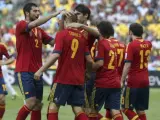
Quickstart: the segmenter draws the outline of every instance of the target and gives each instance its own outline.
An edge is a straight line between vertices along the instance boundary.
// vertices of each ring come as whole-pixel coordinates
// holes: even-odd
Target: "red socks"
[[[113,116],[113,120],[123,120],[123,118],[120,112],[119,114],[117,114]]]
[[[134,119],[135,120],[139,120],[139,117],[138,116],[133,110],[125,109],[123,112],[128,118],[130,120]]]
[[[88,118],[86,114],[82,112],[83,113],[78,114],[75,118],[75,120],[88,120]]]
[[[27,106],[24,105],[19,111],[18,115],[16,119],[17,120],[25,120],[30,112],[30,111]]]
[[[41,120],[41,110],[34,111],[34,109],[31,113],[31,120]]]
[[[47,118],[47,120],[58,120],[58,112],[54,113],[48,113]]]
[[[98,114],[97,118],[98,116],[98,120],[99,120],[104,117],[99,113]]]
[[[104,116],[108,119],[106,120],[111,120],[112,118],[112,117],[111,113],[109,109],[107,109],[106,112],[106,116]]]
[[[2,119],[5,112],[5,104],[0,104],[0,119]]]
[[[139,114],[139,119],[142,120],[147,120],[146,115],[147,114],[141,114],[140,116]]]

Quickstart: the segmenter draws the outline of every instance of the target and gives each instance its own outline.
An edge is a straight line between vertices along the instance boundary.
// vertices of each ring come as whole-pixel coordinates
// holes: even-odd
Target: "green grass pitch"
[[[11,97],[10,92],[7,96],[6,101],[6,111],[3,120],[15,120],[19,109],[23,104],[23,97],[21,96],[19,88],[16,86],[13,87],[17,90],[17,91],[20,96],[15,100],[12,100]],[[150,100],[149,111],[148,109],[147,114],[148,120],[160,120],[160,89],[151,89],[150,92]],[[71,110],[71,107],[69,106],[64,106],[66,107],[61,107],[59,115],[59,119],[62,120],[74,120],[74,116]],[[43,100],[44,106],[42,112],[42,120],[46,120],[46,114],[48,103],[47,99],[50,89],[50,87],[46,86],[44,88],[44,95]],[[30,116],[28,116],[27,120],[30,120]],[[104,114],[104,110],[103,110],[100,112]],[[126,118],[125,120],[127,120]]]

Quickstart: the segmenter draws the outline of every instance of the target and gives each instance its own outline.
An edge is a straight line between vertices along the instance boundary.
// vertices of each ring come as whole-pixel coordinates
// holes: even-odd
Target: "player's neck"
[[[30,22],[31,22],[29,18],[27,17],[26,16],[25,21]]]
[[[133,35],[133,40],[142,39],[142,37],[134,36]]]

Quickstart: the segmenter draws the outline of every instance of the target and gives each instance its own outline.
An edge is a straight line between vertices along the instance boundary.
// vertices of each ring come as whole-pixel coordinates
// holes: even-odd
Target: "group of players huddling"
[[[129,27],[130,42],[127,46],[114,38],[114,29],[111,23],[107,21],[102,21],[97,24],[97,29],[87,26],[87,21],[90,17],[90,11],[88,7],[82,4],[77,5],[72,12],[62,10],[44,17],[39,18],[40,12],[39,7],[33,3],[28,3],[23,8],[25,19],[17,23],[16,28],[16,45],[17,53],[15,75],[16,79],[18,80],[20,89],[25,98],[25,104],[19,110],[16,120],[25,120],[31,112],[31,120],[41,120],[41,110],[43,105],[42,101],[43,95],[43,86],[42,73],[55,63],[58,59],[58,65],[49,96],[49,102],[47,114],[47,120],[58,120],[58,114],[60,106],[64,106],[66,103],[71,106],[76,120],[123,120],[122,112],[127,116],[129,120],[147,120],[145,112],[148,108],[149,98],[148,62],[152,46],[150,42],[142,39],[143,31],[143,27],[137,23],[132,23]],[[59,22],[59,30],[56,34],[55,38],[50,37],[45,31],[38,27],[57,15],[62,15],[61,19]],[[49,44],[53,46],[53,51],[44,65],[42,67],[42,44]],[[5,109],[5,103],[4,99],[0,99],[0,119],[2,119]],[[103,117],[100,113],[100,111],[103,106],[106,110],[106,115]],[[1,94],[4,98],[3,91],[3,86],[1,87]],[[10,61],[6,61],[0,64],[9,64]],[[8,55],[4,52],[5,55],[10,59]],[[2,50],[1,53],[3,56]]]

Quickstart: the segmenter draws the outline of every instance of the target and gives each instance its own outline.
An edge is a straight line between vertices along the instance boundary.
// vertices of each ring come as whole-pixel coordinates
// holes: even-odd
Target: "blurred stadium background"
[[[91,10],[91,17],[88,23],[90,26],[94,26],[98,21],[102,20],[106,20],[110,21],[114,25],[115,31],[115,37],[123,42],[127,44],[129,40],[128,36],[128,27],[131,23],[136,22],[141,23],[144,27],[145,33],[144,38],[152,42],[153,47],[149,64],[150,78],[150,87],[156,87],[156,89],[151,89],[150,108],[149,113],[148,111],[149,120],[160,120],[160,116],[158,112],[160,105],[159,100],[160,102],[160,89],[159,91],[160,83],[160,0],[34,0],[34,2],[40,5],[41,15],[47,15],[61,9],[71,10],[78,4],[82,3],[87,5]],[[15,56],[16,56],[15,45],[16,40],[15,35],[15,29],[16,23],[20,20],[24,19],[23,13],[22,9],[25,3],[29,2],[33,2],[33,0],[0,0],[0,40],[5,43],[8,47],[9,52]],[[4,120],[14,120],[16,115],[19,108],[23,102],[21,96],[16,99],[18,100],[12,101],[8,95],[7,100],[7,110],[5,115]],[[57,24],[57,18],[53,18],[45,24],[41,26],[44,29],[53,37],[58,29]],[[52,79],[54,72],[55,74],[56,65],[44,74],[44,81],[50,86]],[[62,110],[62,116],[59,118],[69,120],[74,118],[71,112],[67,110],[71,108],[68,107]],[[47,98],[49,91],[49,86],[45,86],[44,99],[45,106],[43,110],[43,119],[46,119],[45,115],[47,108]],[[43,50],[43,56],[42,56],[44,63],[53,48],[49,46],[45,46]],[[10,77],[10,82],[13,84],[17,83],[14,79],[14,62],[10,67],[9,73]],[[19,90],[15,84],[15,88],[19,91]],[[72,117],[66,117],[70,115]]]

